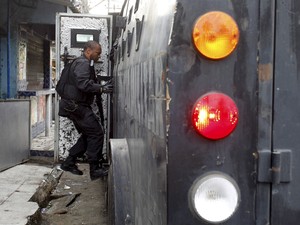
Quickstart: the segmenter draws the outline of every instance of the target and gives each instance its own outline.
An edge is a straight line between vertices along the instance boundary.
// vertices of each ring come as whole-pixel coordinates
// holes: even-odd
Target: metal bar
[[[58,113],[59,101],[59,97],[56,91],[55,93],[55,98],[54,102],[55,106],[55,121],[54,140],[54,162],[58,162],[59,158],[59,126],[60,126]],[[60,72],[60,31],[61,23],[60,25],[61,18],[60,14],[57,14],[56,17],[56,44],[55,42],[56,48],[56,73],[55,84],[56,84],[59,78]]]
[[[1,67],[0,72],[0,98],[1,100],[2,92],[2,71],[3,71]],[[2,39],[0,36],[0,56],[2,56]]]
[[[258,137],[257,147],[258,151],[268,151],[271,158],[272,142],[272,121],[273,113],[272,115],[273,105],[273,79],[274,57],[274,46],[275,24],[275,2],[271,0],[264,0],[260,2],[260,20],[259,35],[260,33],[259,42],[259,74],[258,85],[259,83],[258,92],[259,96],[258,115]],[[256,208],[256,225],[262,225],[269,224],[270,218],[270,209],[271,187],[270,183],[257,183]],[[271,169],[271,160],[269,160],[269,165],[264,165]]]
[[[108,153],[110,137],[111,125],[111,120],[114,118],[111,118],[111,110],[112,112],[111,103],[111,95],[108,95],[107,98],[107,133],[106,131],[107,135],[106,134],[107,153]],[[113,23],[113,17],[109,16],[111,17],[106,18],[109,20],[109,49],[112,49],[113,45],[112,35]],[[108,76],[112,77],[113,70],[112,72],[111,70],[111,62],[109,59],[108,64]]]
[[[45,125],[45,135],[47,138],[50,134],[51,117],[52,107],[51,107],[52,94],[47,94],[46,97],[46,108]]]
[[[10,67],[10,5],[11,1],[9,0],[7,0],[7,98],[10,98]]]

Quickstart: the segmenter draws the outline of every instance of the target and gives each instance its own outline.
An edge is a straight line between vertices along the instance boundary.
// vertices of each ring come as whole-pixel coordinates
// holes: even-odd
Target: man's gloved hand
[[[113,86],[112,82],[109,82],[105,84],[106,85],[101,86],[101,93],[108,93],[108,94],[113,92]]]

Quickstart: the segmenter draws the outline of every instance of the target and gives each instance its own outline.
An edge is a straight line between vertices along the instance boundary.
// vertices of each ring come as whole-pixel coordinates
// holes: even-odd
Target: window
[[[99,30],[81,29],[71,29],[71,47],[74,48],[83,48],[85,43],[88,41],[92,41],[91,40],[99,42],[99,36],[101,31]]]

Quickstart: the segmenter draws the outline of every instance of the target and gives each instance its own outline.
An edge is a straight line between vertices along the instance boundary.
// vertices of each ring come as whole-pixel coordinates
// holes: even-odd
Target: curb
[[[41,208],[42,208],[46,207],[49,201],[49,197],[50,197],[52,191],[54,190],[58,183],[63,172],[64,171],[62,171],[56,167],[55,167],[48,176],[46,180],[43,180],[41,184],[39,186],[36,191],[30,199],[29,201],[35,202],[38,204],[39,208],[34,214],[28,217],[28,221],[25,225],[40,225],[41,217]]]

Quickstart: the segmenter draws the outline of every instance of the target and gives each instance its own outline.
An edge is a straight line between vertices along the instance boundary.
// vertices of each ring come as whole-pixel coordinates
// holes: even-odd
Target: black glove
[[[108,93],[109,94],[113,92],[113,86],[112,82],[107,82],[106,84],[101,86],[101,93]]]

